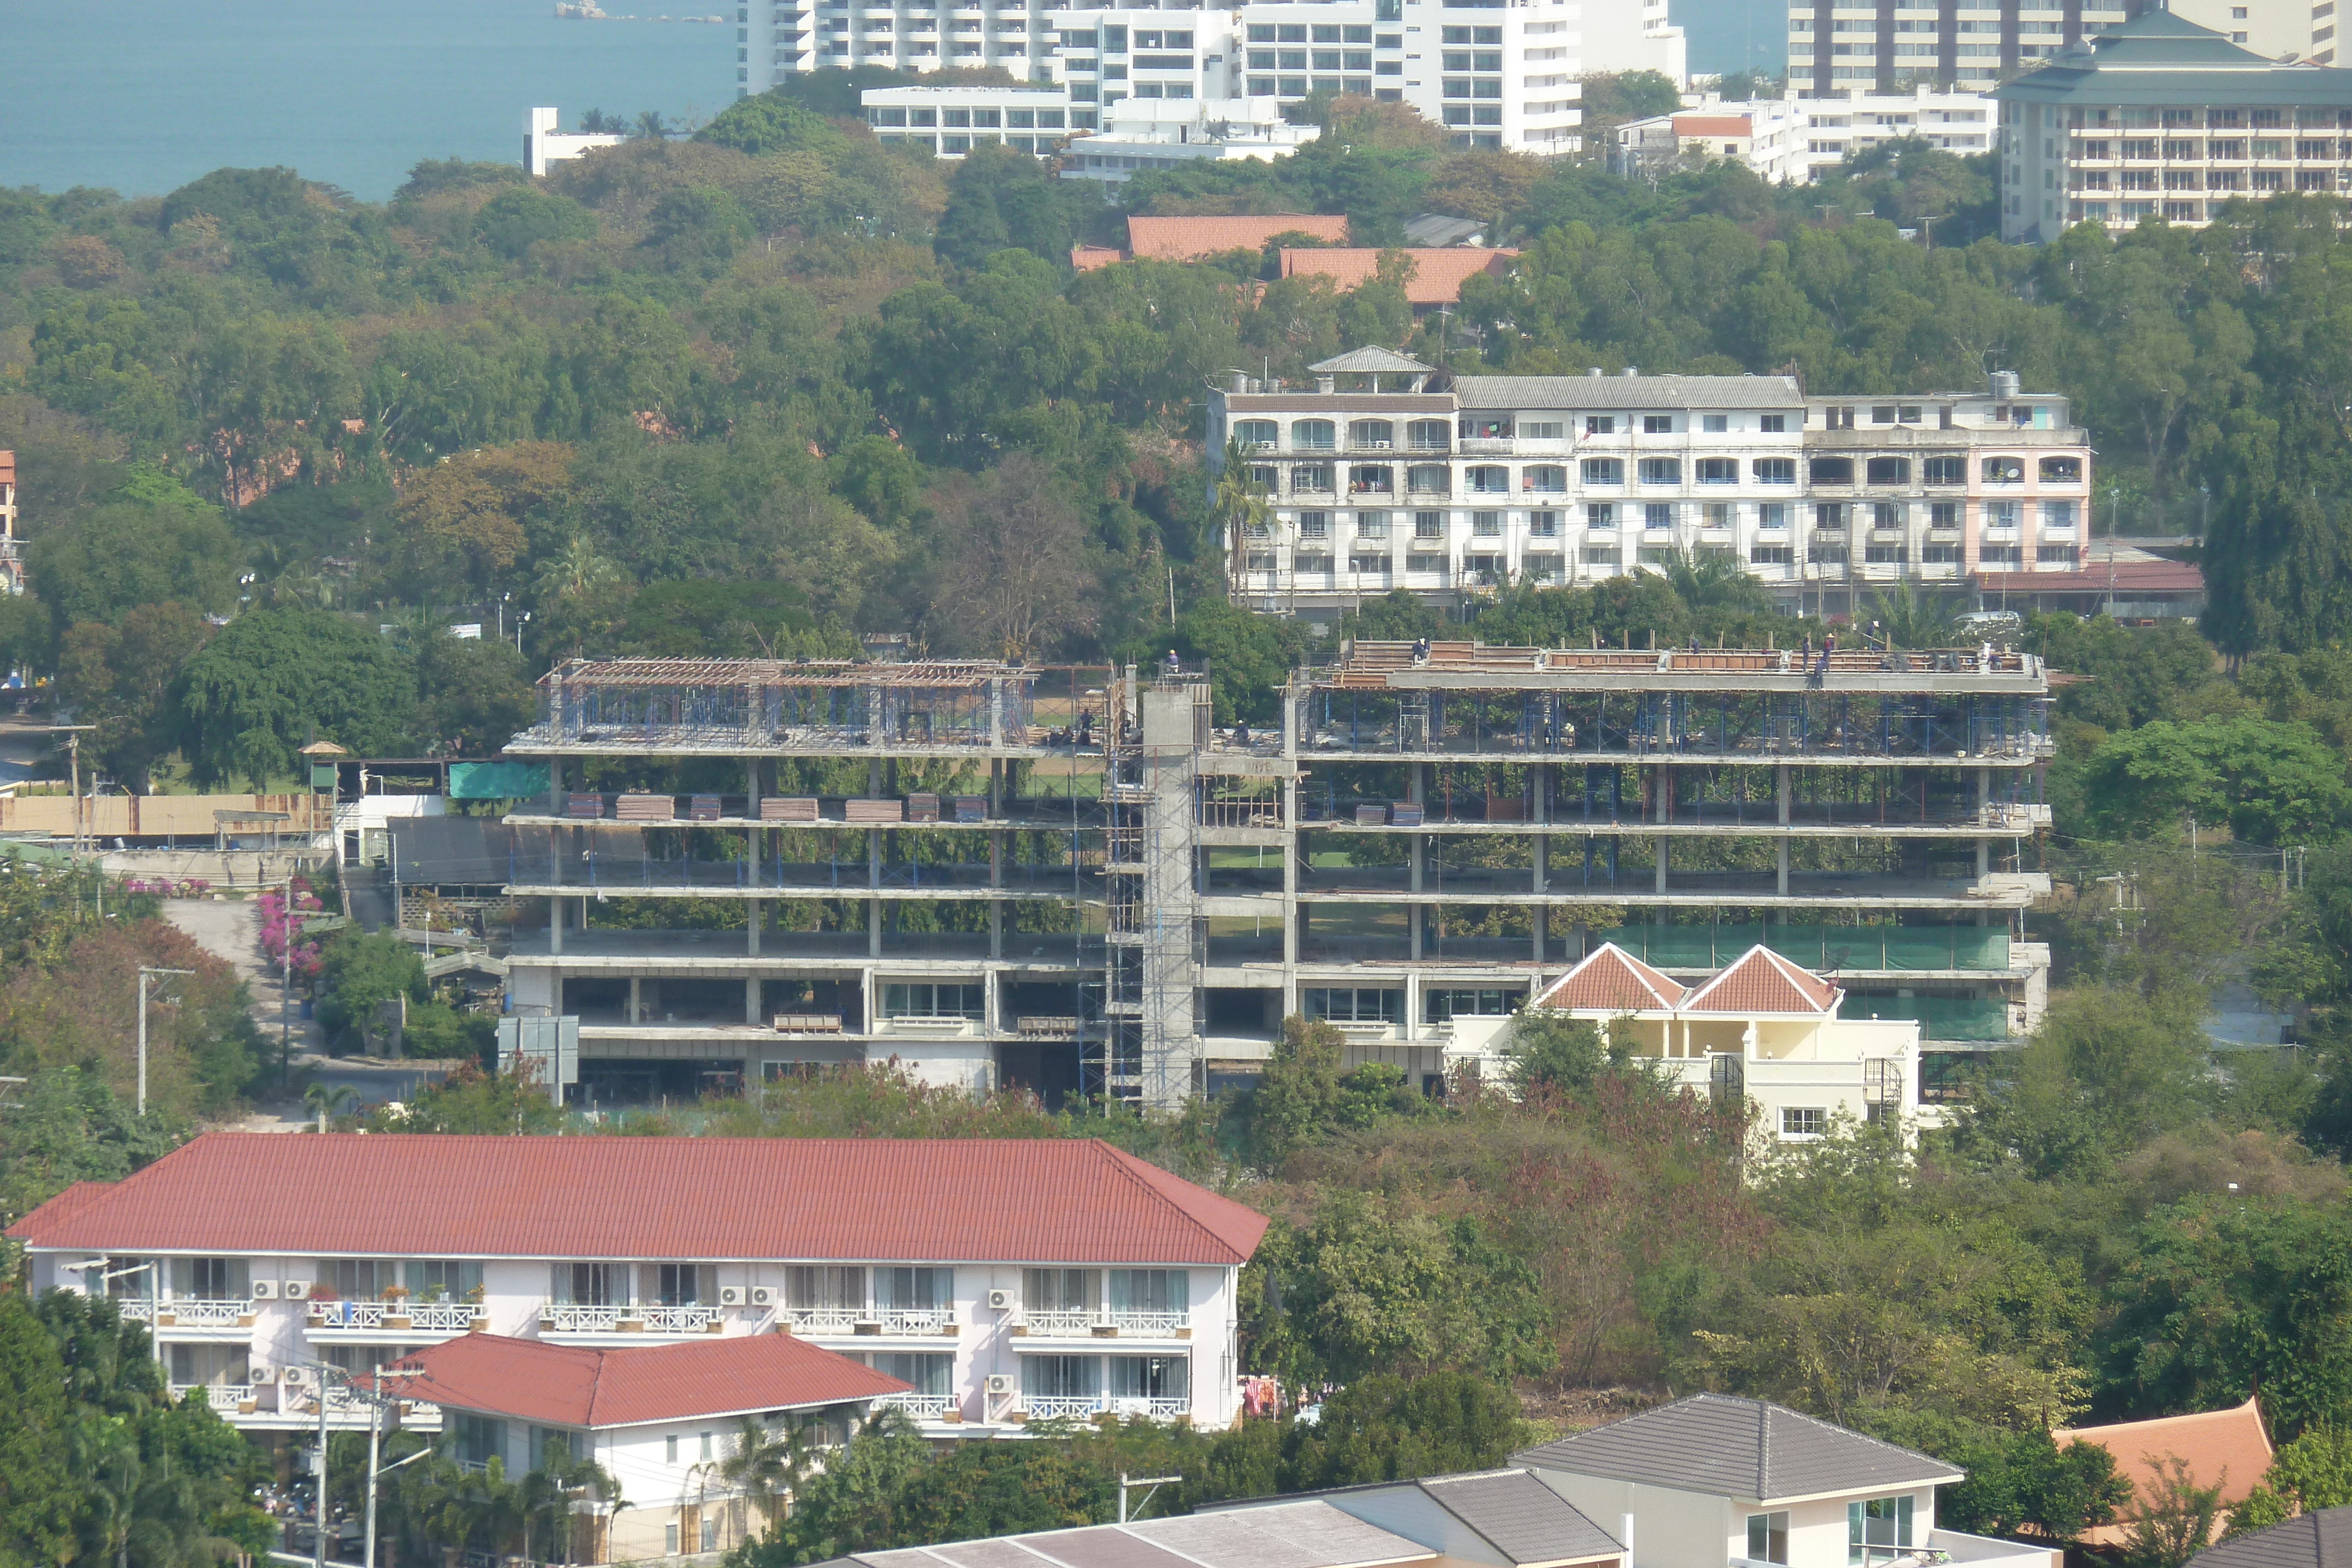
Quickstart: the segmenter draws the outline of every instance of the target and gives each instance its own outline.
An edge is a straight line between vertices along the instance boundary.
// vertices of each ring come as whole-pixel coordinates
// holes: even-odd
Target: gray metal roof
[[[1622,1553],[1623,1546],[1528,1470],[1513,1469],[1422,1479],[1422,1490],[1516,1564],[1570,1561]]]
[[[1352,373],[1429,373],[1435,368],[1397,352],[1377,346],[1365,346],[1310,366],[1309,371],[1320,374]]]
[[[1456,376],[1452,388],[1462,408],[1587,410],[1697,408],[1801,410],[1805,397],[1794,378],[1775,376],[1604,375],[1578,377]]]
[[[832,1561],[826,1568],[1373,1568],[1381,1564],[1426,1562],[1435,1555],[1433,1550],[1364,1522],[1322,1501],[1297,1499],[1244,1511],[1192,1515],[866,1552]]]
[[[1950,1482],[1963,1479],[1964,1472],[1941,1461],[1763,1401],[1716,1394],[1701,1394],[1592,1429],[1563,1437],[1513,1456],[1517,1463],[1570,1473],[1635,1481],[1669,1489],[1763,1502],[1823,1495]]]
[[[2037,68],[2001,86],[1990,96],[2008,101],[2147,107],[2352,107],[2352,69],[2284,65],[2231,42],[2224,35],[2154,6],[2126,23],[2063,50]]]
[[[1478,220],[1437,214],[1423,214],[1406,222],[1402,228],[1409,245],[1426,247],[1446,247],[1464,243],[1485,233],[1489,225]]]
[[[2312,1511],[2265,1530],[2230,1539],[2189,1560],[2190,1568],[2352,1568],[2352,1506]]]

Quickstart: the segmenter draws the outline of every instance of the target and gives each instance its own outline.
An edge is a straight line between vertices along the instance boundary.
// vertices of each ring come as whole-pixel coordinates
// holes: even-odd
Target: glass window
[[[398,1265],[390,1260],[322,1260],[319,1265],[318,1281],[334,1298],[349,1301],[370,1301],[380,1300],[382,1290],[397,1282]]]
[[[1329,537],[1329,513],[1318,510],[1298,512],[1297,520],[1300,538],[1307,539],[1320,539]]]
[[[551,1295],[557,1303],[568,1305],[625,1305],[629,1299],[625,1265],[595,1261],[558,1262],[551,1266]]]
[[[1298,420],[1292,424],[1292,441],[1295,448],[1302,450],[1330,450],[1336,447],[1336,424],[1330,420]]]
[[[1524,999],[1524,992],[1496,988],[1464,989],[1432,989],[1424,992],[1424,1020],[1433,1024],[1445,1023],[1457,1017],[1507,1017],[1517,1011]]]
[[[1095,1397],[1100,1394],[1100,1357],[1087,1355],[1021,1355],[1022,1388],[1024,1395],[1046,1397]]]
[[[1793,485],[1796,481],[1795,462],[1792,458],[1775,457],[1771,458],[1759,458],[1751,460],[1751,472],[1755,480],[1760,484]]]
[[[1189,1399],[1189,1359],[1184,1356],[1121,1356],[1107,1357],[1107,1392],[1112,1398],[1155,1399]]]
[[[2069,501],[2045,501],[2041,504],[2041,524],[2045,528],[2068,528],[2074,527],[2076,520],[2075,503]]]
[[[1645,457],[1639,460],[1639,482],[1647,485],[1679,484],[1681,476],[1681,463],[1677,457]]]
[[[874,1354],[871,1362],[875,1370],[909,1384],[918,1396],[940,1396],[952,1394],[952,1354],[928,1353],[886,1353]]]
[[[1930,485],[1958,485],[1965,483],[1965,459],[1957,455],[1929,456],[1922,462],[1922,476],[1925,483]]]
[[[180,1258],[170,1260],[172,1295],[179,1299],[214,1301],[243,1301],[250,1298],[249,1269],[247,1260],[242,1258]]]
[[[571,1458],[573,1451],[571,1433],[564,1429],[534,1425],[530,1428],[530,1468],[534,1470],[545,1470],[551,1458],[562,1459]]]
[[[1528,532],[1532,538],[1551,538],[1559,536],[1560,522],[1560,513],[1556,510],[1538,510],[1528,513]]]
[[[1786,528],[1788,522],[1788,511],[1787,503],[1761,503],[1759,507],[1759,527],[1765,529],[1776,529]]]
[[[1521,421],[1518,424],[1520,438],[1531,440],[1559,440],[1565,438],[1565,424],[1561,422],[1538,421]]]
[[[1853,1502],[1848,1504],[1848,1562],[1856,1568],[1874,1559],[1888,1560],[1911,1546],[1915,1500],[1908,1494]],[[1782,1113],[1784,1136],[1817,1135],[1823,1130],[1824,1112],[1784,1106]],[[1812,1118],[1810,1128],[1791,1128],[1790,1116]]]
[[[789,1308],[799,1310],[863,1311],[866,1304],[866,1271],[862,1267],[825,1265],[793,1265],[786,1270],[786,1303]]]
[[[1092,1312],[1099,1307],[1099,1271],[1081,1269],[1029,1269],[1024,1270],[1024,1311],[1037,1312]]]
[[[1747,1556],[1750,1562],[1784,1565],[1789,1563],[1788,1541],[1790,1515],[1786,1511],[1748,1515],[1747,1519],[1748,1547]]]
[[[901,1311],[922,1310],[946,1311],[954,1306],[954,1270],[950,1268],[914,1267],[883,1267],[873,1270],[876,1305]]]
[[[1623,466],[1622,459],[1595,457],[1583,459],[1580,465],[1582,483],[1589,485],[1621,485],[1623,481]]]
[[[1407,428],[1408,444],[1412,449],[1426,451],[1445,451],[1448,445],[1448,423],[1443,420],[1420,420],[1408,423]]]
[[[1522,488],[1526,491],[1549,494],[1564,492],[1567,484],[1565,467],[1558,465],[1538,465],[1529,466],[1522,470]]]
[[[2021,483],[2023,477],[2022,459],[2011,456],[1987,457],[1982,463],[1982,477],[1988,483]]]
[[[1391,422],[1383,420],[1357,420],[1350,423],[1350,443],[1355,446],[1385,449],[1394,444],[1394,426]]]
[[[1655,531],[1671,530],[1675,525],[1675,507],[1666,503],[1645,503],[1643,508],[1643,523],[1645,530]]]
[[[1402,1014],[1403,992],[1398,990],[1361,988],[1309,988],[1302,990],[1302,1009],[1309,1019],[1324,1019],[1338,1022],[1393,1023]]]
[[[1853,462],[1849,456],[1824,456],[1812,458],[1809,465],[1809,476],[1811,483],[1818,485],[1852,485],[1853,478]]]
[[[883,988],[883,1016],[893,1019],[938,1019],[959,1018],[978,1021],[985,1011],[985,987],[982,984],[887,983]]]
[[[1414,514],[1414,537],[1418,538],[1436,538],[1444,537],[1445,530],[1445,514],[1436,511],[1419,511]]]
[[[404,1266],[404,1283],[415,1300],[422,1302],[477,1300],[482,1284],[482,1265],[478,1261],[438,1260],[409,1260]]]
[[[1703,457],[1696,460],[1696,478],[1699,484],[1734,484],[1738,478],[1738,460],[1730,457]]]
[[[1727,416],[1720,413],[1702,414],[1702,430],[1706,433],[1715,434],[1727,433],[1728,428]]]
[[[1614,415],[1588,415],[1586,421],[1585,429],[1588,435],[1614,434]]]
[[[1243,420],[1235,422],[1234,428],[1234,439],[1244,447],[1275,445],[1278,439],[1278,427],[1276,422],[1269,420]]]
[[[1585,508],[1587,528],[1596,529],[1613,529],[1616,526],[1615,507],[1613,503],[1588,503]]]
[[[1656,434],[1670,434],[1674,432],[1674,416],[1667,414],[1649,414],[1643,416],[1643,428],[1644,433]]]
[[[1898,456],[1873,456],[1866,459],[1865,477],[1867,484],[1878,486],[1908,484],[1910,476],[1909,459]]]
[[[1759,427],[1762,432],[1768,434],[1782,434],[1786,432],[1786,415],[1781,413],[1766,413],[1760,417]]]
[[[463,1412],[455,1412],[457,1457],[462,1466],[480,1466],[496,1457],[503,1461],[507,1458],[505,1423],[496,1418]]]
[[[1113,1312],[1182,1313],[1189,1312],[1189,1273],[1182,1270],[1139,1270],[1124,1269],[1107,1271],[1108,1304]]]
[[[1390,515],[1384,511],[1362,511],[1356,514],[1355,531],[1358,538],[1369,539],[1387,539],[1390,530]]]

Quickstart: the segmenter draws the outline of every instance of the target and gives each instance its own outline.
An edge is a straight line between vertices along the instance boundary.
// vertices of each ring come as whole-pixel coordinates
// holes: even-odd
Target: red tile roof
[[[2140,592],[2198,593],[2205,591],[2201,570],[2196,564],[2163,560],[2116,564],[2112,578],[2105,563],[2095,563],[2083,570],[2061,572],[1979,572],[1978,580],[1984,591],[2105,593],[2112,584],[2118,597],[2131,597]]]
[[[15,455],[13,451],[0,450],[0,485],[13,485],[16,479],[15,469]]]
[[[1518,252],[1512,248],[1410,247],[1402,250],[1414,265],[1406,285],[1408,302],[1418,307],[1458,302],[1464,281],[1481,273],[1503,273]],[[1324,249],[1285,249],[1280,252],[1282,276],[1328,276],[1344,291],[1374,279],[1382,250],[1367,247]]]
[[[2108,1449],[2118,1473],[2131,1480],[2143,1500],[2168,1479],[2158,1468],[2174,1457],[2185,1461],[2193,1485],[2219,1489],[2223,1505],[2238,1504],[2263,1478],[2273,1453],[2256,1399],[2250,1397],[2243,1405],[2221,1410],[2083,1428],[2053,1430],[2052,1437],[2061,1447],[2076,1438]],[[2086,1539],[2104,1544],[2122,1544],[2126,1527],[2112,1525],[2095,1529]]]
[[[1682,1002],[1683,1011],[1724,1014],[1826,1014],[1838,1003],[1839,990],[1783,956],[1759,945],[1690,992]]]
[[[787,1260],[1238,1265],[1251,1255],[1268,1224],[1265,1217],[1095,1140],[836,1140],[772,1138],[214,1134],[200,1137],[130,1177],[89,1195],[79,1186],[28,1215],[6,1233],[35,1247],[111,1251],[698,1260]]]
[[[1129,252],[1134,258],[1186,262],[1237,249],[1262,250],[1270,240],[1283,234],[1304,234],[1343,246],[1349,238],[1346,216],[1287,214],[1249,215],[1176,216],[1132,216],[1129,218]]]
[[[1604,943],[1533,1001],[1532,1006],[1549,1009],[1622,1012],[1670,1010],[1681,1001],[1686,988],[1613,944]]]
[[[601,1350],[474,1333],[419,1351],[386,1370],[383,1381],[388,1392],[455,1408],[577,1428],[608,1427],[675,1419],[714,1418],[866,1399],[908,1391],[911,1385],[832,1352],[780,1333],[746,1335],[679,1344]]]
[[[1079,246],[1072,247],[1071,261],[1074,269],[1082,272],[1116,265],[1128,258],[1121,251],[1114,247]]]
[[[1751,135],[1752,126],[1750,118],[1743,116],[1675,115],[1672,121],[1673,130],[1678,137],[1725,138],[1747,138]]]

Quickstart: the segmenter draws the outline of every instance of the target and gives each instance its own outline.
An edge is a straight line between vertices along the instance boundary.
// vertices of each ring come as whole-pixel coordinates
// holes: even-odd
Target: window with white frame
[[[1914,1498],[1906,1494],[1851,1502],[1848,1506],[1848,1562],[1851,1568],[1864,1568],[1871,1562],[1889,1562],[1913,1545]]]
[[[1752,1563],[1785,1565],[1789,1563],[1789,1511],[1779,1511],[1747,1515],[1748,1559]]]
[[[1805,1107],[1785,1106],[1780,1109],[1780,1132],[1783,1138],[1811,1138],[1824,1135],[1826,1129],[1826,1109],[1820,1107]]]

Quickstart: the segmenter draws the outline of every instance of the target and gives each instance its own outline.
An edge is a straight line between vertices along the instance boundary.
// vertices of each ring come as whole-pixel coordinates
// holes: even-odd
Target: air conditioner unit
[[[289,1386],[308,1386],[313,1380],[314,1375],[310,1369],[298,1366],[291,1366],[282,1369],[281,1379]]]
[[[257,1301],[276,1300],[279,1293],[278,1281],[261,1280],[252,1281],[251,1290],[252,1298]]]
[[[752,1306],[763,1308],[773,1307],[777,1301],[776,1288],[765,1286],[754,1286],[750,1288],[750,1302]]]
[[[1016,1392],[1016,1379],[1012,1375],[987,1375],[985,1381],[985,1392],[990,1396],[1010,1396]]]
[[[988,1293],[988,1305],[992,1310],[1004,1312],[1018,1310],[1018,1292],[1005,1289],[992,1289]]]
[[[290,1301],[302,1301],[308,1299],[310,1289],[310,1282],[300,1281],[286,1281],[283,1286],[283,1294],[285,1299]]]
[[[746,1301],[746,1291],[744,1287],[737,1286],[721,1286],[719,1292],[719,1300],[721,1307],[742,1307]]]

